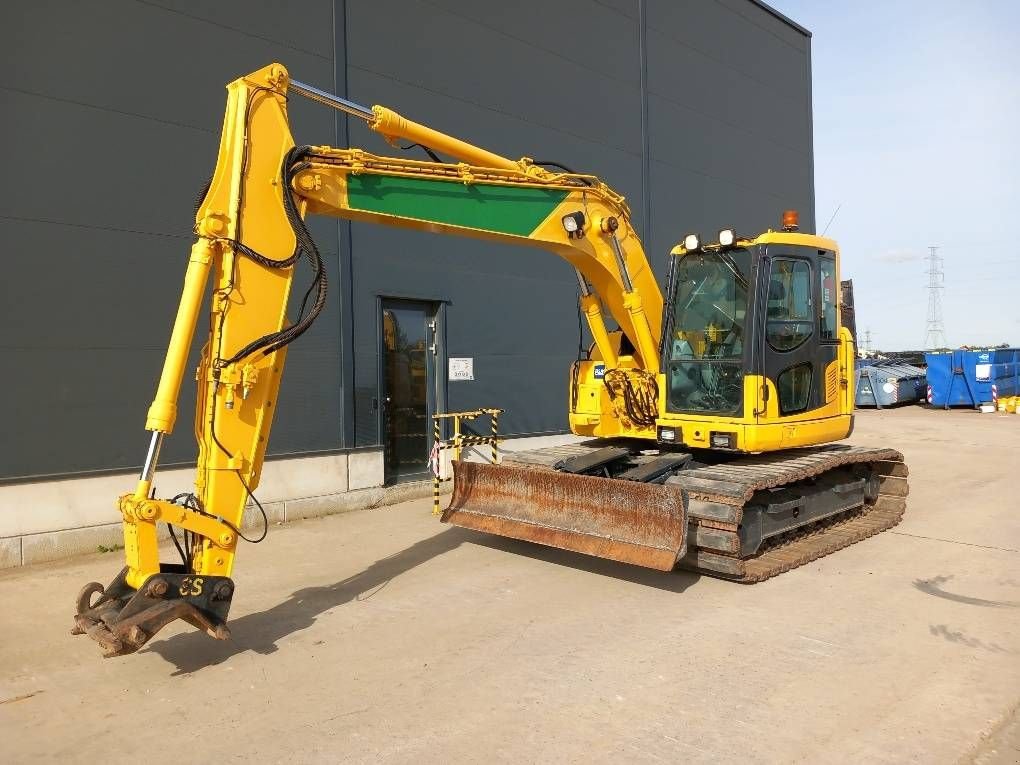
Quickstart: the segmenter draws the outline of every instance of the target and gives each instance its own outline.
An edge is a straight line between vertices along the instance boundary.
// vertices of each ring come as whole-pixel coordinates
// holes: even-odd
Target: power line
[[[925,350],[936,350],[949,347],[946,338],[943,318],[941,293],[944,288],[944,273],[942,263],[942,259],[938,254],[938,246],[929,246],[928,265],[928,303],[925,338],[923,346]]]
[[[822,232],[821,236],[825,237],[825,235],[841,208],[843,202],[840,202],[836,208]]]

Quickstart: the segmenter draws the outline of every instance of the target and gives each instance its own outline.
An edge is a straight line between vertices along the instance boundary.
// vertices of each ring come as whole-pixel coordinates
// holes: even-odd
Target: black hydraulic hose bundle
[[[327,290],[327,279],[320,254],[303,219],[297,209],[291,188],[291,181],[294,175],[307,167],[306,159],[311,152],[311,146],[295,146],[285,156],[281,169],[284,189],[283,202],[287,218],[296,238],[295,250],[290,257],[280,260],[269,258],[238,241],[233,243],[238,252],[260,264],[270,268],[284,268],[292,266],[303,256],[313,268],[313,279],[303,298],[296,322],[289,327],[263,336],[246,345],[229,358],[219,360],[217,365],[221,367],[231,364],[259,351],[265,356],[291,343],[307,331],[325,306]],[[310,309],[305,312],[314,293]]]
[[[637,370],[612,369],[605,372],[603,379],[611,398],[614,399],[622,393],[624,408],[627,415],[635,424],[645,427],[650,427],[654,425],[658,416],[658,393],[654,377]],[[631,378],[633,374],[642,375],[640,390],[635,387]]]

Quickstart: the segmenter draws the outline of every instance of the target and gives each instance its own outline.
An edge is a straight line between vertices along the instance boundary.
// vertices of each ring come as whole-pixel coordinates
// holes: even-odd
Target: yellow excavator
[[[193,247],[161,377],[145,423],[151,439],[136,489],[119,498],[127,565],[108,586],[90,582],[78,596],[73,632],[96,639],[108,657],[134,652],[170,621],[181,619],[219,639],[228,637],[227,616],[235,589],[231,576],[246,506],[258,485],[288,346],[310,327],[325,303],[326,274],[304,219],[313,214],[544,248],[573,266],[593,345],[569,370],[569,422],[572,433],[589,438],[574,445],[514,453],[498,465],[455,462],[454,489],[443,522],[665,571],[684,567],[742,582],[760,581],[896,525],[904,511],[907,473],[902,455],[891,449],[837,445],[853,428],[853,339],[840,322],[839,257],[835,241],[797,231],[796,213],[786,212],[782,229],[747,238],[725,229],[709,244],[691,233],[672,252],[665,297],[652,272],[623,198],[595,176],[500,156],[377,107],[367,108],[290,79],[285,67],[276,63],[230,83],[217,165],[197,209]],[[195,330],[207,296],[209,327],[198,368],[194,427],[199,449],[194,491],[166,500],[155,496],[154,477],[162,442],[176,425],[178,396]],[[303,96],[363,120],[393,145],[404,139],[427,149],[432,162],[381,156],[356,148],[295,145],[288,126],[288,96]],[[310,266],[311,282],[293,319],[286,314],[295,270],[302,260]],[[182,562],[161,562],[157,524],[167,524]]]

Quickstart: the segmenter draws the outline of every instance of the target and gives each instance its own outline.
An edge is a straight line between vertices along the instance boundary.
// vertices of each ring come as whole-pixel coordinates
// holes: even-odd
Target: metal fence
[[[433,515],[441,515],[439,495],[440,491],[441,457],[442,450],[453,449],[453,459],[459,461],[464,447],[490,445],[490,462],[495,465],[499,460],[498,445],[498,418],[505,410],[497,408],[482,408],[468,411],[440,413],[433,415],[433,427],[434,443],[430,455],[429,463],[433,476]],[[491,435],[485,436],[474,434],[466,435],[462,433],[462,421],[472,420],[485,415],[489,415],[491,422]],[[442,423],[443,419],[451,419],[453,423],[453,434],[450,439],[442,440]]]

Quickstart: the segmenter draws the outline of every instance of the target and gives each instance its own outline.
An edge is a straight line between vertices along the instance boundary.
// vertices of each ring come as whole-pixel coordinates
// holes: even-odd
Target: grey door
[[[435,409],[435,310],[431,304],[404,300],[387,299],[382,301],[383,431],[386,483],[393,483],[411,480],[422,480],[428,477],[428,460],[432,437],[431,417]]]

